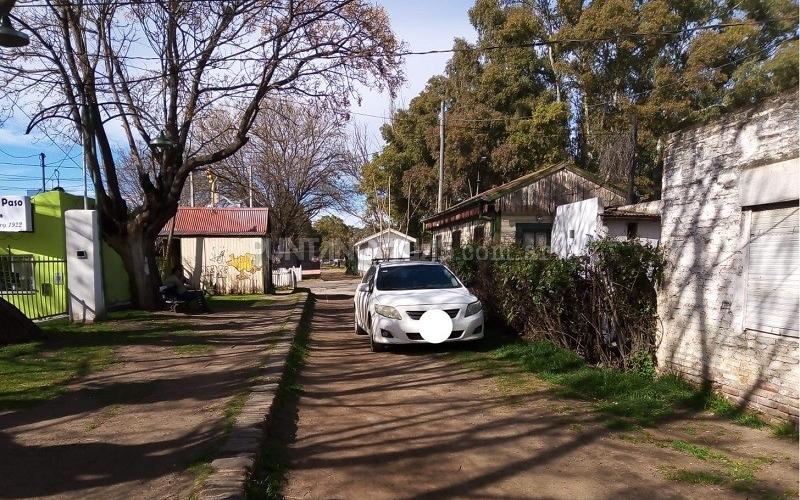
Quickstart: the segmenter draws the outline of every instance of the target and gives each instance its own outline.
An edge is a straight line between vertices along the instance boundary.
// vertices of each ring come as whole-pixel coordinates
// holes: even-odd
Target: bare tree
[[[62,0],[43,0],[15,8],[14,22],[31,35],[31,46],[2,52],[0,56],[0,106],[7,116],[18,111],[30,117],[29,130],[37,125],[68,138],[80,138],[93,181],[104,238],[123,258],[130,278],[133,303],[142,308],[156,308],[159,278],[155,260],[154,240],[166,221],[175,214],[183,187],[190,172],[229,158],[245,145],[266,97],[278,94],[309,97],[347,105],[358,84],[395,90],[401,79],[397,54],[400,48],[383,9],[364,0],[201,0],[188,2],[176,0],[101,0],[69,2]],[[143,194],[140,205],[130,206],[120,188],[119,163],[112,135],[120,130]],[[212,143],[200,138],[196,124],[220,109],[227,111],[234,129],[227,141]],[[155,135],[163,129],[170,147],[151,146]],[[155,157],[156,171],[149,169],[147,156]]]
[[[345,212],[361,219],[365,226],[374,231],[381,231],[389,226],[390,216],[389,212],[388,183],[386,175],[376,175],[374,169],[367,173],[365,168],[371,163],[375,155],[372,151],[368,133],[365,127],[355,129],[351,135],[349,147],[350,153],[347,174],[352,181],[353,189],[352,197],[362,196],[366,199],[363,209],[352,207],[343,207]]]
[[[238,153],[215,165],[209,167],[220,180],[219,191],[230,199],[248,202],[251,174],[254,205],[270,207],[273,217],[273,237],[296,239],[305,228],[310,227],[310,220],[326,209],[337,208],[347,204],[352,187],[346,174],[349,164],[348,140],[344,117],[318,103],[298,103],[282,101],[264,101],[264,108],[251,129],[251,140]],[[224,119],[218,118],[215,123],[220,124]]]

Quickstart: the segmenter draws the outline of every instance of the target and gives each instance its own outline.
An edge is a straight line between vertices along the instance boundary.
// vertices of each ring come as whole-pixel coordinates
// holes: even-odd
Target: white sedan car
[[[452,331],[445,342],[468,341],[483,338],[484,318],[481,302],[468,291],[447,267],[437,262],[413,261],[386,261],[374,264],[365,275],[355,294],[355,333],[362,335],[368,335],[371,349],[376,352],[384,350],[388,345],[422,343],[426,342],[420,333],[420,318],[427,310],[443,310],[452,320]]]

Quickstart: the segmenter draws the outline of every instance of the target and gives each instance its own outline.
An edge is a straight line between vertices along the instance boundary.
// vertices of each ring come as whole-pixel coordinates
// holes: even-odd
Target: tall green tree
[[[438,180],[438,104],[444,99],[448,110],[444,186],[446,207],[485,189],[567,157],[620,187],[632,177],[635,200],[659,198],[664,138],[671,132],[798,86],[798,5],[796,0],[591,0],[580,1],[528,0],[477,0],[468,14],[478,36],[474,45],[457,38],[445,74],[433,77],[424,90],[382,130],[386,146],[363,171],[387,190],[391,180],[392,220],[419,236],[419,218],[435,211]]]

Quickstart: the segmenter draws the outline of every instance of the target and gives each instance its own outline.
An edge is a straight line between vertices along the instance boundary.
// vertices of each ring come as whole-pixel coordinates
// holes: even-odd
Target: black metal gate
[[[61,259],[37,255],[0,254],[0,297],[14,305],[30,319],[43,319],[68,314],[68,297],[65,259]]]

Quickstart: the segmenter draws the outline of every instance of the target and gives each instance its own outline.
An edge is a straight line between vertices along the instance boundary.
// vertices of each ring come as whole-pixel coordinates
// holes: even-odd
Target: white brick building
[[[758,106],[727,115],[713,123],[672,134],[666,150],[662,193],[661,242],[668,264],[664,285],[659,293],[659,310],[665,330],[658,350],[659,366],[698,381],[708,381],[733,399],[772,416],[798,418],[798,307],[800,283],[798,272],[798,201],[800,190],[800,164],[798,160],[798,100],[796,92],[769,99]]]

